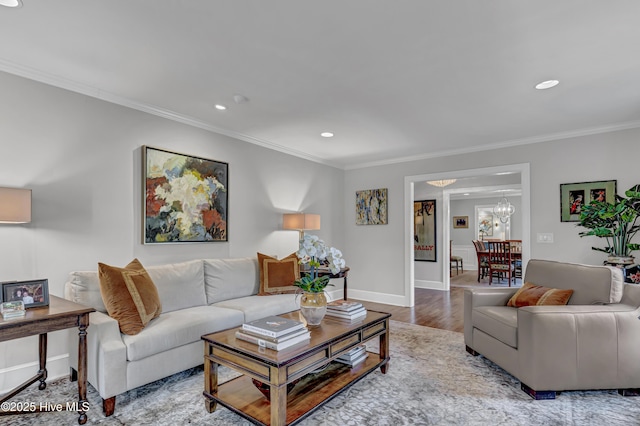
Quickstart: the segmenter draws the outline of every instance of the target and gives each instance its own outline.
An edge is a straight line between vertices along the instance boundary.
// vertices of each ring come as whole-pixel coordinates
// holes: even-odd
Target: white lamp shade
[[[31,223],[31,190],[27,189],[5,188],[0,188],[0,223]]]
[[[283,229],[290,230],[320,230],[320,215],[316,214],[292,213],[294,214],[283,214]]]

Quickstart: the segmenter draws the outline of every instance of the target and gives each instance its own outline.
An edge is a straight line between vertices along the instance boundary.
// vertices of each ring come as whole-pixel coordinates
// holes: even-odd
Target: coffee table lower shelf
[[[293,425],[301,421],[314,411],[376,369],[387,363],[388,359],[382,359],[379,354],[369,352],[367,359],[358,365],[353,367],[336,362],[330,362],[325,370],[307,375],[301,379],[287,396],[286,415],[286,425]],[[243,375],[218,386],[217,392],[213,394],[203,393],[206,398],[217,402],[253,423],[261,425],[270,425],[271,419],[271,404],[253,384],[249,376]]]

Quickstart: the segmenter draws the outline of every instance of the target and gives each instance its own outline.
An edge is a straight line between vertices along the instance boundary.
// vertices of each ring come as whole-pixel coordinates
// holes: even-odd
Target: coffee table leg
[[[285,384],[280,386],[274,385],[270,385],[270,393],[271,415],[271,426],[284,426],[286,422],[287,385]]]
[[[204,368],[204,376],[205,398],[205,409],[210,413],[214,412],[217,407],[217,401],[213,400],[208,396],[217,393],[218,387],[218,364],[205,357]]]
[[[387,319],[386,324],[386,331],[382,334],[381,334],[379,339],[380,357],[381,359],[385,359],[388,361],[380,367],[383,374],[386,374],[389,364],[389,323]]]

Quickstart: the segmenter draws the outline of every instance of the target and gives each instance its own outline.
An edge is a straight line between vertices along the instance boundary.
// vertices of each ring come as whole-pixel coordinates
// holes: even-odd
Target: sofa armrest
[[[90,322],[87,331],[87,379],[98,391],[101,397],[105,399],[127,391],[126,370],[126,348],[123,342],[117,321],[102,312],[92,312],[90,316]],[[78,339],[71,338],[69,357],[71,367],[77,370],[78,360]]]
[[[472,321],[472,311],[475,307],[482,306],[505,306],[511,297],[517,292],[518,288],[489,288],[471,289],[467,288],[464,292],[464,336],[465,344],[473,349],[472,340],[472,332],[473,328]]]
[[[622,388],[620,378],[626,378],[630,387],[640,387],[640,369],[637,365],[637,353],[640,353],[640,343],[635,336],[640,334],[639,307],[621,304],[601,305],[534,306],[518,308],[518,378],[529,387],[536,390],[597,389]]]

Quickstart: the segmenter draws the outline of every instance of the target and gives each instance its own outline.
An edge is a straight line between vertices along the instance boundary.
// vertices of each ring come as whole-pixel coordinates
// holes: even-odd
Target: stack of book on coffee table
[[[357,319],[366,316],[367,311],[361,303],[357,302],[341,300],[337,300],[331,302],[327,304],[327,310],[326,315],[333,317],[351,320]]]
[[[253,343],[261,347],[278,351],[306,341],[310,339],[310,333],[303,322],[298,321],[277,316],[271,316],[260,319],[243,324],[241,329],[235,332],[235,338]]]
[[[366,350],[366,345],[361,345],[352,349],[346,353],[337,358],[336,357],[336,361],[353,367],[353,366],[357,365],[362,362],[367,358],[368,354]]]

